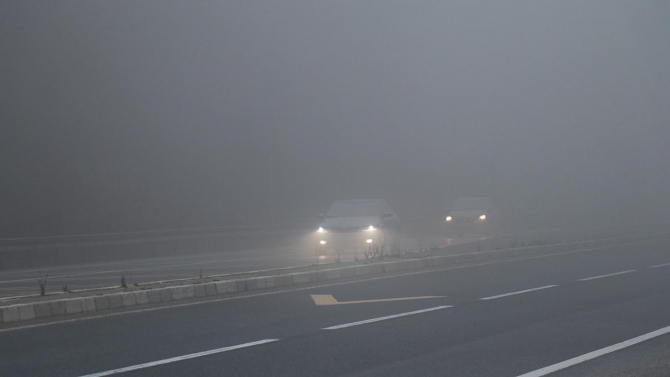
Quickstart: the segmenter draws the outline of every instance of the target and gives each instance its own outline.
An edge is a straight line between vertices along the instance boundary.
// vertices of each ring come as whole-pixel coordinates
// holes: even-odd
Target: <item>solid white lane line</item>
[[[278,341],[280,339],[266,339],[258,341],[232,346],[220,348],[202,352],[185,355],[157,361],[121,368],[98,373],[91,374],[81,377],[99,377],[112,375],[156,366],[205,356],[254,346]]]
[[[637,270],[626,270],[628,271],[623,271],[609,274],[596,276],[587,278],[579,279],[579,281],[586,281],[598,279],[608,277],[624,274],[635,272]]]
[[[355,326],[386,320],[407,316],[419,314],[449,308],[453,306],[439,306],[436,307],[404,313],[371,319],[345,324],[323,328],[323,330],[335,330]]]
[[[518,376],[519,377],[541,377],[549,374],[601,356],[629,347],[654,338],[670,333],[670,326],[652,332],[603,348],[565,361],[540,369]]]
[[[504,297],[521,294],[540,290],[556,287],[558,287],[558,285],[549,285],[547,286],[546,286],[535,288],[519,291],[504,294],[493,296],[482,298],[479,300],[491,300]]]
[[[670,266],[670,263],[665,263],[663,264],[655,265],[648,267],[651,268],[656,268]]]

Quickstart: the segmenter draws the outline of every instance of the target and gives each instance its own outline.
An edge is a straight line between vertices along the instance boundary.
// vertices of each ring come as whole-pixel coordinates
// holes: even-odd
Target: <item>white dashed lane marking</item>
[[[555,287],[558,287],[558,285],[549,285],[547,286],[546,286],[535,288],[519,291],[502,294],[499,295],[482,298],[479,300],[491,300],[505,297],[515,295],[542,290]]]
[[[592,280],[609,277],[636,272],[636,270],[628,270],[626,271],[622,271],[614,273],[602,275],[591,277],[580,279],[578,280],[581,281],[587,281]]]
[[[387,316],[381,317],[360,321],[345,324],[323,328],[323,330],[334,330],[356,326],[377,322],[406,316],[415,315],[423,313],[450,308],[453,306],[447,306],[445,305],[426,309],[403,313]]]
[[[207,351],[190,354],[161,360],[112,370],[91,374],[81,377],[100,377],[123,373],[136,370],[148,368],[152,367],[201,357],[235,350],[264,344],[278,341],[280,339],[266,339],[258,341],[237,345],[215,349]]]
[[[578,356],[574,358],[546,367],[518,376],[519,377],[541,377],[555,372],[584,362],[628,347],[632,346],[651,339],[670,333],[670,326],[660,329],[610,346]]]

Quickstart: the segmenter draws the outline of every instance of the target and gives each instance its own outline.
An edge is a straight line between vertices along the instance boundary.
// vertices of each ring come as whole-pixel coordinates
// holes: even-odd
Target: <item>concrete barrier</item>
[[[66,314],[75,314],[84,312],[83,305],[84,307],[84,299],[82,298],[74,298],[70,299],[66,299]]]
[[[20,321],[19,307],[16,305],[12,306],[1,307],[0,311],[2,312],[1,318],[2,316],[3,323],[8,323]],[[33,304],[25,304],[31,307],[33,307]],[[34,318],[34,310],[33,315],[30,319]]]
[[[206,289],[203,284],[198,284],[194,286],[194,289],[195,297],[204,297],[207,295],[206,290]]]
[[[132,293],[135,296],[135,300],[137,305],[144,305],[149,303],[148,295],[146,291],[137,291]],[[92,309],[95,310],[95,308]]]
[[[383,274],[384,272],[383,265],[378,263],[377,263],[369,266],[371,274]]]
[[[233,293],[238,292],[237,285],[238,284],[234,281],[226,281],[226,293]]]
[[[325,281],[329,280],[328,277],[328,270],[321,270],[317,272],[318,280],[321,281]]]
[[[306,273],[293,273],[295,274],[291,274],[292,278],[293,284],[302,284],[309,283],[309,275]]]
[[[122,299],[122,303],[123,307],[128,307],[135,306],[136,304],[136,297],[133,292],[126,292],[124,293],[120,293],[120,295]]]
[[[152,289],[147,291],[146,292],[148,297],[149,303],[157,303],[161,302],[161,294],[159,290],[157,289]],[[96,307],[98,303],[96,300]]]
[[[341,271],[340,269],[332,269],[329,274],[329,278],[330,280],[342,278]]]
[[[259,278],[254,278],[255,282],[256,288],[260,290],[261,289],[266,289],[266,281],[265,277],[261,277]]]
[[[82,308],[84,312],[91,312],[96,311],[95,301],[94,297],[86,297],[82,299],[84,300]],[[149,303],[147,302],[146,302],[144,303]]]
[[[35,319],[36,317],[34,306],[35,305],[28,304],[24,304],[22,305],[18,305],[16,306],[18,310],[18,318],[22,321]]]
[[[371,274],[367,265],[362,265],[360,266],[356,266],[355,271],[355,276],[363,276]]]
[[[173,289],[169,288],[161,288],[163,289],[158,289],[160,293],[161,301],[162,302],[168,302],[173,300],[173,296],[172,295]]]
[[[51,308],[51,312],[50,316],[61,316],[66,315],[66,301],[64,300],[59,300],[55,301],[52,301],[50,306]]]
[[[206,295],[207,296],[213,296],[217,295],[216,287],[214,283],[206,283],[208,284],[204,284]]]
[[[257,284],[257,280],[255,279],[246,279],[246,290],[249,291],[253,291],[258,289]]]
[[[105,310],[109,309],[109,299],[108,297],[103,295],[104,296],[98,296],[94,298],[95,305],[95,309],[96,311]]]
[[[191,285],[187,286],[183,286],[182,288],[183,292],[183,298],[185,299],[194,298],[195,296],[195,290],[193,286]]]
[[[46,318],[51,317],[51,302],[42,302],[33,304],[34,305],[35,317],[38,318]]]
[[[285,287],[293,285],[293,277],[290,275],[281,275],[275,277],[276,286],[279,287]]]
[[[167,288],[171,290],[171,296],[174,301],[175,299],[175,301],[184,299],[184,294],[183,287],[177,286],[179,287],[173,287]]]
[[[108,295],[109,308],[112,309],[122,308],[123,306],[122,296],[119,294],[112,294]]]

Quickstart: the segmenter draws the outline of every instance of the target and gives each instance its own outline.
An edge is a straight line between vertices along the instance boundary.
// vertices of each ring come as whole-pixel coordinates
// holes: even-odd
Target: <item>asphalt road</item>
[[[90,375],[155,376],[342,376],[421,376],[436,375],[463,376],[542,376],[543,369],[602,349],[604,355],[559,370],[551,376],[670,376],[670,241],[655,241],[602,250],[509,261],[493,261],[485,264],[416,271],[333,283],[327,285],[141,310],[51,324],[0,330],[0,376],[79,376]],[[608,347],[657,331],[657,337],[606,354]],[[388,301],[377,300],[419,297],[424,298]],[[129,367],[135,370],[113,371]]]
[[[301,243],[298,239],[293,247],[279,247],[229,250],[217,253],[113,262],[58,266],[40,269],[0,271],[0,298],[40,293],[38,280],[47,277],[47,292],[61,291],[66,284],[69,290],[115,286],[119,285],[123,274],[128,284],[196,277],[201,273],[205,275],[212,275],[309,265],[317,263],[312,243],[307,241]],[[441,247],[451,244],[466,241],[470,239],[452,239],[444,236],[434,235],[424,236],[408,235],[401,240],[406,249],[414,251],[424,248]],[[336,257],[331,254],[318,259],[318,263],[336,263]],[[341,255],[341,261],[354,260],[355,256],[352,252]]]

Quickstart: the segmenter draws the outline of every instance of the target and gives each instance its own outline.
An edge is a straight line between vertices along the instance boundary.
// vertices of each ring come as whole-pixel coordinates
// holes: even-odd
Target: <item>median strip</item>
[[[334,330],[367,324],[401,317],[414,315],[433,311],[446,309],[453,307],[444,305],[445,306],[440,306],[426,309],[409,312],[403,313],[382,317],[375,318],[361,321],[323,328],[323,330]]]
[[[540,290],[556,287],[558,287],[558,285],[549,285],[547,286],[546,286],[535,288],[519,291],[507,293],[499,295],[482,298],[479,300],[491,300],[509,296],[521,294]]]
[[[100,377],[123,373],[136,370],[182,361],[206,356],[255,346],[278,341],[280,339],[267,339],[258,341],[232,346],[215,349],[207,351],[190,354],[166,359],[132,366],[96,373],[83,376],[81,377]]]
[[[624,271],[608,274],[591,277],[580,279],[578,280],[581,281],[588,281],[603,278],[614,276],[631,273],[637,271],[635,270],[626,270],[628,271]]]

